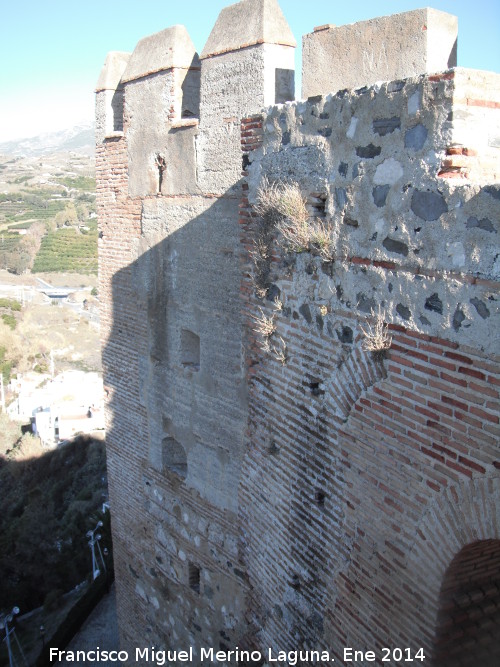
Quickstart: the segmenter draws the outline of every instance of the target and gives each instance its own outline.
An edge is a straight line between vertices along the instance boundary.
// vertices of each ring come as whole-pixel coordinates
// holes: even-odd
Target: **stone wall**
[[[499,481],[498,262],[496,247],[500,209],[498,174],[500,76],[457,69],[383,82],[380,70],[361,89],[318,90],[306,101],[293,102],[293,37],[275,0],[246,0],[223,11],[199,59],[184,27],[176,26],[140,41],[133,54],[110,53],[98,82],[96,104],[101,323],[107,407],[107,447],[121,644],[133,657],[135,648],[194,648],[195,663],[200,664],[200,648],[326,649],[341,663],[343,646],[377,650],[384,646],[419,649],[440,666],[455,631],[462,633],[461,655],[471,639],[492,655],[498,650],[488,629],[498,597],[483,590],[486,578],[497,586]],[[305,229],[321,230],[321,236],[290,252],[276,226],[277,219],[257,205],[260,193],[291,183],[306,203]],[[473,611],[457,622],[461,600],[475,598],[483,591],[481,624]],[[378,327],[385,336],[387,350],[367,351],[365,338]],[[422,63],[444,55],[426,37]]]
[[[498,186],[480,186],[461,173],[444,170],[455,129],[453,121],[462,102],[464,72],[457,70],[442,76],[423,76],[272,108],[242,121],[246,161],[245,209],[240,220],[248,260],[245,273],[249,383],[249,434],[240,494],[244,552],[251,590],[251,608],[262,646],[298,645],[327,648],[341,662],[345,645],[381,651],[384,646],[423,648],[427,657],[433,655],[441,585],[446,569],[460,550],[481,540],[498,541],[499,462],[498,270],[495,240],[500,212]],[[265,217],[255,215],[255,205],[272,183],[296,182],[311,211],[310,224],[320,219],[329,236],[328,258],[321,257],[319,247],[288,253],[275,232],[270,242]],[[475,628],[489,665],[498,657],[498,642],[469,619],[467,642],[461,643],[464,664],[475,664],[465,647]],[[389,351],[378,354],[365,350],[366,333],[373,329],[378,316],[388,323]],[[480,91],[486,108],[498,77]],[[478,580],[490,575],[476,562]],[[263,319],[272,323],[270,334],[263,334]],[[264,286],[261,265],[269,257]]]

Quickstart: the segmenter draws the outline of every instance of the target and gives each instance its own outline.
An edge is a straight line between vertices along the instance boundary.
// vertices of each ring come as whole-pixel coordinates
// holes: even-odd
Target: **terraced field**
[[[31,158],[0,156],[0,267],[20,275],[28,270],[35,272],[77,272],[89,275],[97,273],[97,230],[92,215],[95,210],[95,180],[93,176],[93,162],[91,158],[70,153]],[[37,234],[37,240],[29,238]],[[35,222],[39,228],[32,227]]]
[[[65,271],[81,273],[97,273],[97,225],[95,221],[91,221],[89,225],[90,229],[86,232],[82,232],[72,227],[59,229],[49,232],[43,239],[32,269],[34,273]]]

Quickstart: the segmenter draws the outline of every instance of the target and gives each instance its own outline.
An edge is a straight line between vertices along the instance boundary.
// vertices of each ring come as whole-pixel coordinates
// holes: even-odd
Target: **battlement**
[[[303,38],[303,100],[294,100],[294,38],[276,0],[243,0],[223,10],[199,56],[184,26],[173,26],[141,40],[131,54],[110,52],[96,86],[96,152],[101,328],[107,407],[107,452],[121,643],[133,656],[136,646],[193,647],[194,664],[201,664],[199,647],[269,649],[319,648],[343,664],[342,647],[422,647],[430,666],[441,667],[466,654],[472,636],[475,663],[499,650],[491,626],[500,550],[499,370],[500,274],[496,240],[500,230],[500,75],[456,67],[457,18],[428,8],[346,26],[321,26]],[[475,603],[484,607],[484,622],[477,622]],[[471,614],[458,609],[470,597]]]
[[[339,27],[331,25],[321,26],[303,37],[303,98],[334,92],[343,88],[355,88],[381,81],[401,79],[424,73],[435,73],[455,67],[457,62],[457,20],[454,16],[432,9],[426,8]],[[138,43],[127,68],[117,77],[117,59],[125,56],[111,53],[102,70],[96,92],[104,90],[102,82],[107,81],[106,90],[112,81],[117,86],[147,76],[173,69],[198,67],[200,61],[262,45],[287,48],[281,49],[284,53],[296,47],[296,41],[276,0],[243,0],[222,10],[199,58],[184,26],[175,26],[145,38]],[[267,62],[262,68],[264,76],[274,73],[274,87],[267,84],[264,99],[265,106],[294,99],[293,80],[293,61],[288,56],[285,68],[275,67],[280,63]],[[249,113],[262,99],[254,100],[248,90],[247,105]]]
[[[331,25],[321,26],[303,37],[302,94],[304,98],[325,93],[371,85],[378,81],[389,81],[403,79],[421,74],[441,72],[457,66],[457,40],[458,22],[455,16],[429,8],[425,8],[338,27]]]

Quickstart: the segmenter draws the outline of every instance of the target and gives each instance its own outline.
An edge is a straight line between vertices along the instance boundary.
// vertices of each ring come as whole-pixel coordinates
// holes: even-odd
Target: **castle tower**
[[[247,408],[240,288],[241,247],[238,217],[242,165],[240,119],[266,105],[293,99],[293,54],[295,42],[276,0],[245,0],[222,11],[200,60],[184,26],[174,26],[141,40],[128,60],[123,58],[112,82],[123,91],[123,131],[98,134],[100,223],[100,252],[105,383],[109,393],[107,441],[110,495],[113,510],[114,550],[121,643],[133,656],[136,646],[174,647],[236,645],[247,633],[246,607],[247,585],[239,551],[238,492],[244,449]]]
[[[275,0],[245,0],[223,10],[199,59],[184,28],[176,25],[141,41],[132,55],[110,53],[97,87],[97,148],[101,321],[107,409],[107,452],[121,649],[129,651],[130,663],[156,661],[147,647],[192,652],[192,665],[235,662],[224,651],[259,649],[264,659],[280,650],[319,649],[327,654],[294,661],[345,664],[344,649],[351,646],[366,654],[361,660],[424,660],[439,667],[474,647],[469,663],[497,664],[500,647],[491,630],[498,607],[500,468],[498,453],[500,382],[498,349],[500,273],[496,242],[499,219],[500,76],[454,68],[456,20],[429,8],[341,28],[323,26],[305,39],[303,85],[308,99],[293,103],[293,38]],[[258,216],[252,206],[271,182],[277,194],[287,182],[298,214],[283,211],[283,198]],[[477,609],[485,610],[485,624],[477,622]],[[168,661],[189,661],[184,653]]]

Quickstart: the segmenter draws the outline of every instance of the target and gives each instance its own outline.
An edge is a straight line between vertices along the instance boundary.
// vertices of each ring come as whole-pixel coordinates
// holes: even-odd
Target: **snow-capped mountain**
[[[58,131],[41,134],[33,137],[0,143],[0,153],[8,155],[29,157],[34,156],[57,152],[66,152],[70,151],[87,155],[93,155],[95,147],[94,130],[94,126],[89,124],[85,125],[82,124]]]

